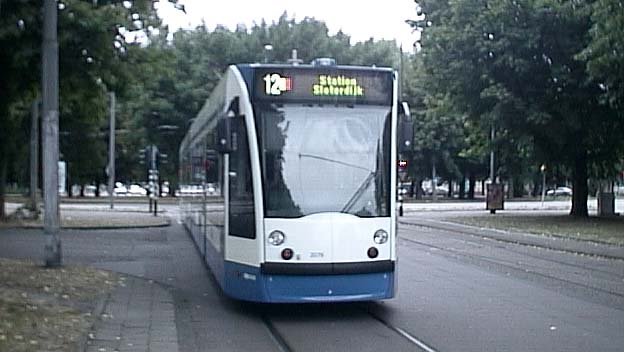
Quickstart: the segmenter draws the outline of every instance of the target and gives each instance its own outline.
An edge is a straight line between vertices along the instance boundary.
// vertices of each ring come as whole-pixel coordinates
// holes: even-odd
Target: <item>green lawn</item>
[[[603,218],[597,217],[581,218],[577,218],[566,215],[556,215],[542,214],[538,215],[516,214],[497,214],[489,216],[461,217],[446,218],[447,221],[488,228],[529,233],[541,235],[567,237],[619,245],[624,245],[624,217],[617,217]]]

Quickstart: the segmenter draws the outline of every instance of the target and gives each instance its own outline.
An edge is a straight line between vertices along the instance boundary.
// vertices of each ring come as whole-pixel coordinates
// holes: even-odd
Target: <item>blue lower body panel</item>
[[[387,272],[363,274],[335,275],[285,275],[265,274],[261,272],[260,268],[226,261],[224,267],[225,271],[223,286],[225,293],[234,298],[248,301],[284,303],[321,302],[359,301],[379,300],[393,298],[395,289],[395,271]]]

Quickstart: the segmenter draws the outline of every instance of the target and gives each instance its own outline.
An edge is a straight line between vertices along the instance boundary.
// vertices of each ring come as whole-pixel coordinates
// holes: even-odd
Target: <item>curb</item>
[[[147,225],[143,224],[139,225],[132,225],[110,226],[71,226],[67,227],[61,226],[59,230],[86,230],[90,231],[95,230],[112,230],[135,229],[158,228],[168,227],[172,225],[172,221],[168,220],[166,223]],[[40,230],[44,229],[44,225],[8,225],[3,227],[0,227],[0,229],[36,229]]]

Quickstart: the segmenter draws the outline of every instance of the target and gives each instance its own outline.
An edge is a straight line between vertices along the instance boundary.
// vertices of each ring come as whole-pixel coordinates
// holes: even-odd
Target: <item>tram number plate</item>
[[[324,253],[322,252],[310,252],[310,258],[322,258],[324,257]]]

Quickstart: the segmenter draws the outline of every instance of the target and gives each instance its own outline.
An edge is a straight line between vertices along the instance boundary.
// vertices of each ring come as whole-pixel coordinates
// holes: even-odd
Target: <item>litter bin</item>
[[[490,213],[495,214],[496,210],[504,210],[504,191],[503,184],[499,183],[491,183],[487,184],[486,205],[486,210],[490,210]]]

